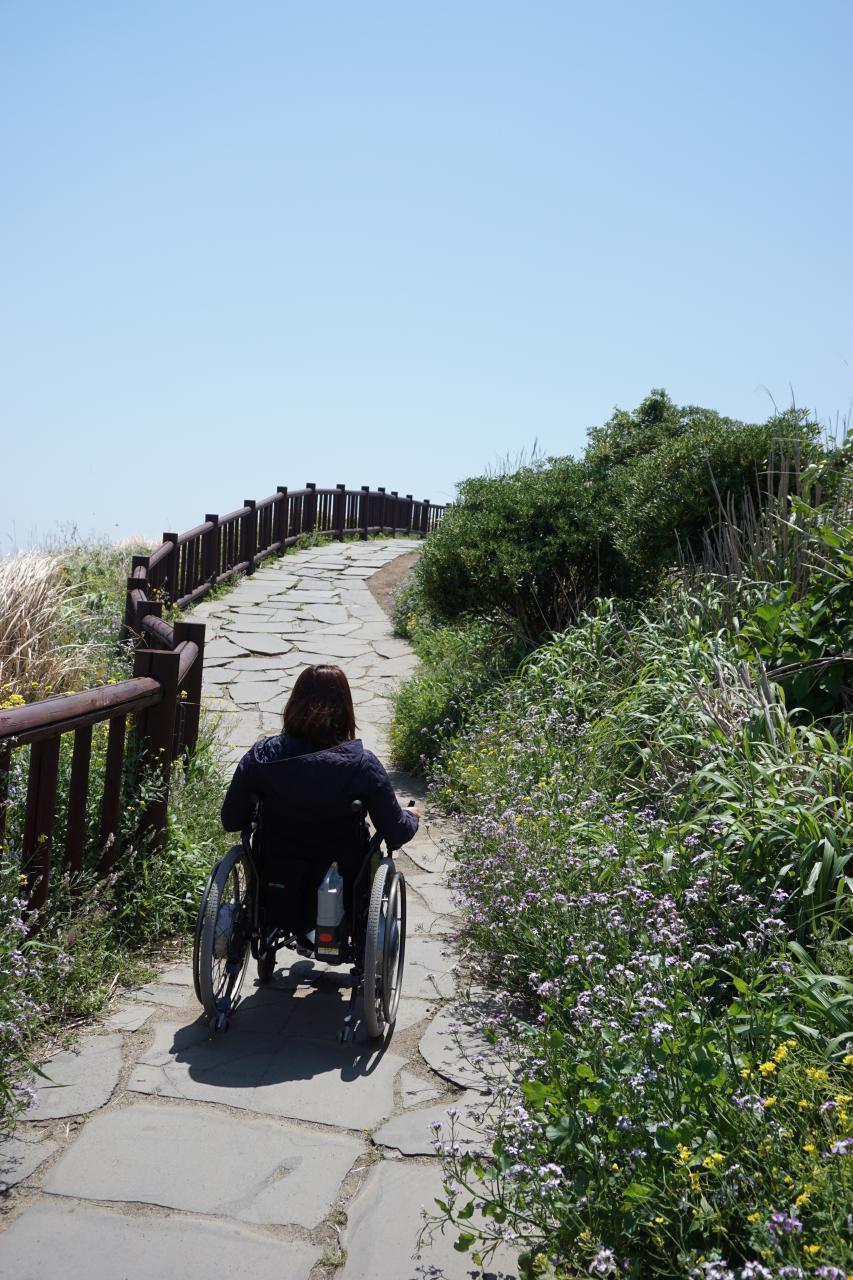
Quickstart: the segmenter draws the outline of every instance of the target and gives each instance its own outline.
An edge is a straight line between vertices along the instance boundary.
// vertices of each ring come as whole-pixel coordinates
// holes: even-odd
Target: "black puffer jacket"
[[[221,817],[225,831],[241,831],[253,819],[256,797],[262,800],[264,845],[275,844],[282,855],[310,856],[314,851],[321,857],[331,850],[337,854],[358,853],[363,847],[361,832],[352,815],[352,801],[362,799],[375,828],[393,849],[411,840],[418,828],[418,818],[400,807],[384,765],[358,739],[319,751],[306,741],[284,734],[264,739],[249,750],[239,762],[222,806]]]
[[[352,915],[354,885],[366,851],[366,824],[352,815],[352,801],[362,800],[377,831],[393,849],[409,841],[418,829],[418,819],[399,805],[385,769],[374,754],[365,750],[360,740],[348,741],[324,750],[315,750],[309,742],[285,734],[260,741],[243,756],[236,769],[222,808],[222,824],[227,831],[243,830],[253,819],[258,798],[262,803],[262,824],[254,848],[267,920],[298,934],[307,933],[316,923],[316,891],[331,861],[337,862],[345,883],[345,903],[348,916]]]

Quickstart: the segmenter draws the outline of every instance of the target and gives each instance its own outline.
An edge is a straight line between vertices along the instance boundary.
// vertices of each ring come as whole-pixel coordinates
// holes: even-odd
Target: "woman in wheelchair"
[[[237,1003],[250,952],[257,957],[260,981],[272,978],[277,946],[290,945],[333,962],[352,961],[353,995],[341,1038],[351,1038],[355,998],[363,989],[365,1023],[370,1036],[380,1036],[397,1015],[405,942],[405,884],[390,857],[380,858],[379,845],[383,839],[390,853],[412,839],[420,824],[418,808],[401,809],[383,763],[357,739],[351,692],[344,672],[335,665],[316,665],[302,671],[284,709],[282,733],[260,741],[245,754],[237,766],[221,809],[225,831],[243,831],[243,840],[213,870],[200,908],[193,959],[197,994],[213,1027],[225,1027]],[[335,885],[344,910],[340,929],[323,932],[317,923],[319,902],[335,904]],[[365,809],[377,831],[371,841],[364,817]]]

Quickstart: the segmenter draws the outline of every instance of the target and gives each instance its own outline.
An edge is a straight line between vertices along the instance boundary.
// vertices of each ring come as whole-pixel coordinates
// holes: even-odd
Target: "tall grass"
[[[71,600],[73,589],[56,557],[31,551],[0,562],[0,701],[29,701],[37,691],[61,691],[74,683],[86,668],[86,649],[74,641],[71,620]]]

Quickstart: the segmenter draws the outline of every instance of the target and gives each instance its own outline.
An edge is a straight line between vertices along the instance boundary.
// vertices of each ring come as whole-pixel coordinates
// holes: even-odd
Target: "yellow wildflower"
[[[820,1252],[821,1248],[821,1244],[807,1244],[802,1247],[806,1253],[813,1256]]]
[[[769,1095],[764,1101],[764,1107],[767,1108],[774,1106],[777,1100],[777,1095]]]
[[[788,1056],[788,1050],[785,1044],[781,1044],[776,1050],[773,1056],[777,1063],[781,1062]]]
[[[807,1068],[805,1073],[808,1078],[817,1082],[825,1082],[828,1078],[828,1072],[824,1069],[810,1067]]]
[[[747,1222],[754,1223],[760,1220],[761,1215],[757,1211],[747,1215]]]
[[[776,1072],[777,1067],[775,1062],[767,1060],[766,1062],[759,1064],[758,1069],[761,1074],[765,1077]]]

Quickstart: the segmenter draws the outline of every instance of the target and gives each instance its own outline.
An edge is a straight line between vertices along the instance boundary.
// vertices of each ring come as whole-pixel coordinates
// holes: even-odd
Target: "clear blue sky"
[[[678,400],[757,420],[791,395],[825,419],[848,414],[853,393],[851,302],[853,4],[828,2],[576,3],[566,0],[376,2],[369,0],[168,1],[0,0],[0,540],[46,535],[60,520],[110,535],[180,529],[286,484],[382,484],[437,500],[451,498],[456,481],[534,444],[547,453],[578,452],[588,428],[662,384]]]

